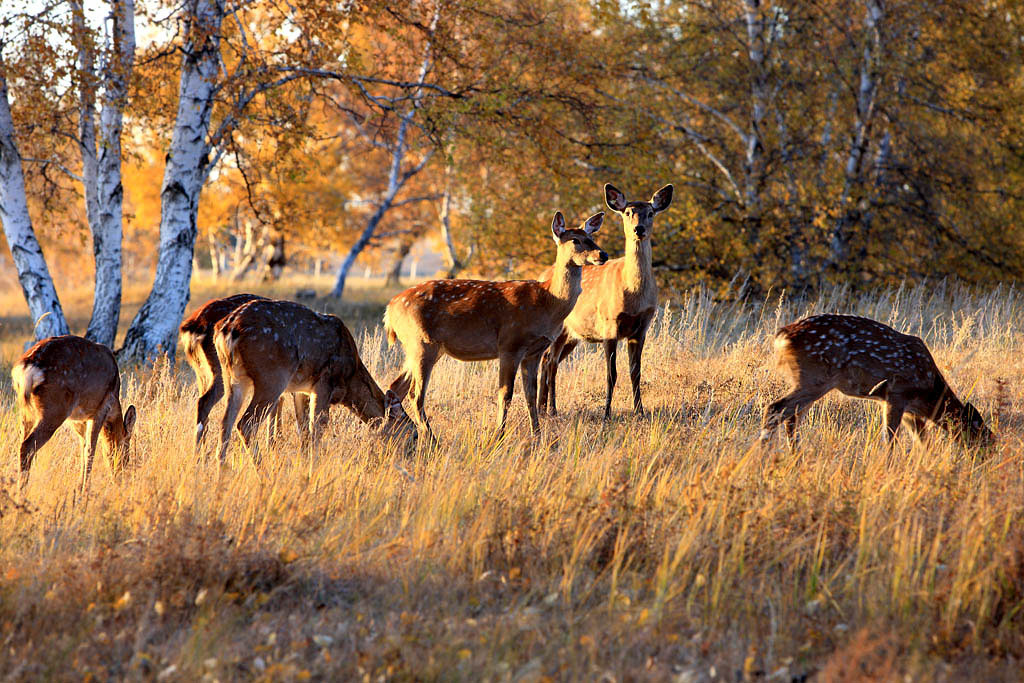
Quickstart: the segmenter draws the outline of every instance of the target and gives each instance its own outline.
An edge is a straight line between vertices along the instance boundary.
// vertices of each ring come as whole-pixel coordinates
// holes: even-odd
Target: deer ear
[[[603,223],[604,217],[604,212],[602,211],[593,215],[586,220],[583,226],[584,231],[589,235],[592,235],[600,229]]]
[[[605,185],[606,204],[614,211],[620,212],[625,209],[627,204],[625,195],[611,184],[609,183]]]
[[[134,405],[130,405],[123,415],[123,422],[125,431],[130,434],[133,430],[136,420],[136,409]]]
[[[563,215],[560,211],[556,211],[552,221],[552,225],[551,228],[554,239],[556,243],[560,243],[560,239],[565,230],[565,220]]]
[[[661,212],[668,208],[671,203],[673,196],[673,185],[667,184],[652,196],[651,203],[655,213]]]

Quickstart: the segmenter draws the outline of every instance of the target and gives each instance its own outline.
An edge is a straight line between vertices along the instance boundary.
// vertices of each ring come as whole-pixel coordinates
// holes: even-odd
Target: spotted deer
[[[119,397],[120,387],[119,371],[113,354],[109,348],[77,336],[65,335],[40,340],[27,351],[12,368],[12,382],[22,417],[23,439],[20,450],[21,486],[26,486],[34,456],[64,422],[71,420],[80,438],[83,452],[81,491],[86,494],[98,440],[101,434],[109,452],[111,471],[119,471],[127,462],[130,439],[136,418],[135,406],[130,406],[123,413]]]
[[[266,298],[253,294],[242,293],[209,301],[187,318],[180,326],[181,340],[186,359],[196,375],[200,395],[197,406],[196,429],[196,449],[200,446],[207,431],[208,419],[213,406],[224,396],[224,388],[223,375],[214,344],[214,326],[237,308],[251,301]]]
[[[605,352],[607,388],[604,417],[610,417],[613,392],[617,378],[616,358],[619,339],[626,339],[633,396],[633,409],[636,414],[644,414],[641,396],[641,358],[648,329],[658,304],[658,289],[652,270],[651,234],[655,215],[667,209],[672,201],[673,187],[670,183],[657,191],[649,202],[626,200],[626,196],[611,184],[605,184],[606,205],[621,216],[625,235],[625,255],[599,268],[585,267],[582,274],[582,293],[570,315],[566,318],[563,330],[546,353],[542,362],[540,409],[556,415],[555,388],[558,364],[582,341],[602,343]],[[541,277],[549,277],[547,270]]]
[[[536,404],[538,367],[543,352],[557,336],[581,292],[581,275],[584,264],[604,264],[608,255],[591,239],[603,223],[603,212],[591,216],[577,229],[566,229],[562,212],[556,212],[550,229],[557,248],[555,263],[546,281],[514,281],[502,282],[456,279],[430,281],[407,289],[394,297],[387,306],[384,322],[390,343],[400,342],[406,354],[403,371],[390,387],[401,398],[411,390],[419,426],[429,437],[433,436],[424,408],[425,395],[432,369],[442,353],[463,361],[499,360],[499,391],[498,410],[499,434],[503,434],[517,369],[521,369],[521,379],[533,431],[537,435],[540,430]]]
[[[977,409],[971,403],[961,403],[943,377],[924,342],[919,337],[903,334],[877,321],[851,315],[824,314],[805,318],[781,328],[775,335],[774,344],[776,362],[792,386],[790,392],[767,407],[760,439],[767,442],[781,423],[785,424],[788,436],[792,441],[798,418],[807,407],[834,388],[849,396],[884,402],[887,436],[890,447],[903,420],[916,438],[920,438],[929,423],[936,423],[948,430],[961,433],[973,442],[990,443],[994,438]]]
[[[330,405],[342,404],[384,436],[415,436],[415,428],[402,408],[400,399],[391,392],[383,393],[361,360],[353,337],[342,321],[334,315],[321,314],[295,302],[255,299],[235,309],[214,326],[214,344],[227,387],[228,401],[222,423],[220,457],[224,462],[232,431],[246,391],[252,389],[252,399],[240,419],[239,430],[246,445],[258,462],[253,436],[260,424],[274,409],[283,392],[292,392],[297,422],[303,442],[309,441],[315,446],[327,421]]]

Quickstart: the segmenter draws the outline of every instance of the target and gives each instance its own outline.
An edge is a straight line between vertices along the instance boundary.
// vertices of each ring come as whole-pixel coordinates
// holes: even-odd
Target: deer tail
[[[12,380],[13,388],[16,394],[22,402],[27,403],[31,397],[33,390],[44,381],[45,377],[43,370],[35,365],[29,364],[18,364],[12,370]]]
[[[389,346],[393,346],[397,340],[397,336],[394,330],[389,317],[391,310],[389,305],[385,310],[383,318],[383,322],[387,337]]]

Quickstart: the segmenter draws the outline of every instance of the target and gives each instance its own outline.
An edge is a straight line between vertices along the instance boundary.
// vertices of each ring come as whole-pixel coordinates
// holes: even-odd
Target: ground
[[[809,301],[717,302],[703,292],[679,293],[658,315],[644,358],[644,395],[650,418],[633,418],[623,349],[612,420],[603,421],[604,361],[595,346],[575,353],[559,375],[559,417],[543,421],[543,438],[533,441],[518,385],[508,436],[495,442],[496,365],[440,362],[426,404],[440,444],[414,451],[375,440],[352,415],[336,411],[321,450],[301,454],[291,424],[256,471],[238,446],[227,469],[191,452],[196,389],[185,365],[123,370],[125,396],[140,410],[130,468],[115,479],[99,464],[88,500],[73,500],[79,465],[76,436],[65,427],[37,457],[23,510],[0,493],[0,676],[11,679],[304,680],[464,679],[469,680],[1014,680],[1024,653],[1024,497],[1021,349],[1024,342],[1024,298],[1016,291],[973,292],[943,284],[853,297],[839,290]],[[891,453],[885,448],[879,407],[829,395],[809,413],[793,451],[780,441],[763,450],[753,448],[764,406],[785,390],[770,362],[771,335],[779,325],[819,311],[858,312],[924,337],[954,389],[977,404],[1000,438],[996,447],[981,453],[941,436],[918,446],[905,434]],[[355,288],[351,295],[372,301],[339,309],[360,341],[364,362],[383,385],[397,373],[402,351],[388,348],[378,320],[388,293]],[[20,430],[7,375],[29,325],[13,317],[1,320],[0,449],[9,455],[0,471],[11,490]],[[260,287],[199,282],[192,305],[218,294]],[[79,329],[88,313],[88,297],[67,304]],[[271,293],[287,296],[300,285],[287,281]],[[142,288],[126,297],[137,307]]]

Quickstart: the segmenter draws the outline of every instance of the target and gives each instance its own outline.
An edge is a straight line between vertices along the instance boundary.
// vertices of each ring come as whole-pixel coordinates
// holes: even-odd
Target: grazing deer
[[[586,264],[603,264],[608,255],[591,239],[603,223],[603,212],[591,216],[577,229],[566,229],[563,215],[556,211],[551,228],[558,255],[547,281],[513,281],[501,282],[452,279],[430,281],[405,290],[390,301],[385,313],[384,322],[390,344],[400,340],[406,356],[403,372],[390,387],[401,398],[411,389],[420,428],[433,437],[424,409],[425,394],[432,369],[442,353],[462,361],[499,360],[499,433],[503,433],[517,369],[521,367],[522,383],[534,434],[540,431],[536,403],[538,366],[543,352],[560,332],[564,320],[580,296],[582,267]]]
[[[256,299],[236,309],[215,325],[214,343],[228,389],[228,401],[222,425],[220,460],[224,462],[230,437],[246,388],[251,387],[254,395],[242,416],[239,428],[246,445],[256,457],[252,436],[261,422],[275,407],[282,393],[286,391],[294,393],[295,412],[303,442],[310,436],[314,446],[327,419],[329,406],[340,403],[352,411],[365,423],[379,423],[379,432],[387,436],[415,435],[415,428],[402,408],[400,399],[391,392],[383,393],[360,359],[355,341],[343,322],[335,316],[317,313],[302,305],[293,302]]]
[[[885,419],[889,445],[893,443],[902,420],[918,439],[930,421],[962,434],[972,441],[990,444],[994,437],[974,405],[960,402],[943,377],[924,342],[919,337],[903,334],[881,323],[859,316],[826,314],[805,318],[782,328],[776,333],[774,344],[778,366],[784,372],[792,387],[788,394],[769,405],[766,411],[760,439],[766,442],[781,423],[785,423],[788,437],[793,438],[798,418],[805,408],[831,390],[836,389],[849,396],[881,401],[886,404]]]
[[[182,344],[187,361],[194,371],[198,382],[200,395],[197,407],[196,432],[196,449],[200,446],[207,430],[208,418],[213,407],[224,396],[224,387],[223,376],[214,345],[214,325],[242,305],[251,301],[266,298],[253,294],[243,293],[209,301],[187,318],[180,326]]]
[[[649,202],[635,201],[627,202],[624,194],[610,184],[605,184],[605,194],[607,206],[622,217],[625,236],[625,256],[610,261],[600,268],[583,268],[582,281],[583,291],[570,315],[566,318],[563,331],[545,354],[541,379],[540,409],[556,415],[555,388],[558,364],[582,341],[601,342],[605,350],[607,386],[605,416],[610,418],[612,397],[617,378],[616,359],[618,340],[626,339],[635,414],[644,414],[641,396],[641,358],[648,328],[658,305],[658,289],[652,270],[651,234],[655,215],[667,209],[672,201],[673,186],[669,184],[657,191]],[[540,276],[548,277],[547,271]]]
[[[12,370],[13,387],[21,410],[23,430],[23,440],[20,451],[21,486],[26,485],[34,455],[66,420],[71,420],[81,440],[83,451],[82,492],[86,492],[92,469],[98,437],[102,434],[110,455],[111,470],[117,472],[126,464],[130,436],[136,420],[136,408],[130,405],[123,414],[119,398],[120,382],[118,368],[113,354],[109,348],[77,336],[65,335],[41,340],[26,351]]]

